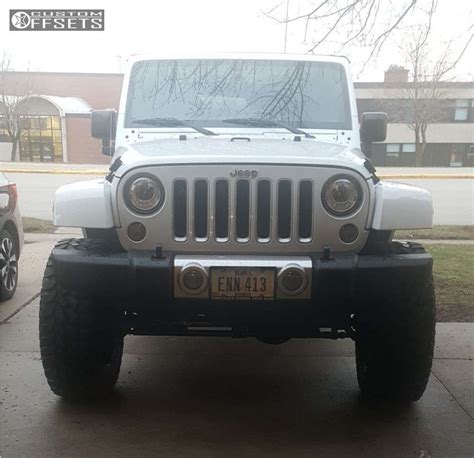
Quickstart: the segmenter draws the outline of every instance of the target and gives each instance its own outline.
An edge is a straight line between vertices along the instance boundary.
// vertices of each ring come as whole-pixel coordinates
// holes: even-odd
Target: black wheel
[[[18,249],[15,240],[7,230],[4,229],[0,231],[0,268],[1,278],[0,301],[5,301],[13,297],[17,287],[18,279]]]
[[[95,299],[75,291],[67,290],[58,283],[51,256],[46,266],[41,293],[39,326],[41,357],[46,377],[52,392],[63,397],[73,399],[95,398],[106,394],[113,389],[119,374],[123,350],[123,335],[120,330],[117,312],[109,309]],[[69,249],[91,250],[98,249],[99,243],[86,239],[72,240],[60,242],[62,248]]]
[[[408,402],[417,401],[424,393],[430,374],[433,356],[435,332],[435,299],[433,283],[431,281],[420,293],[418,297],[413,299],[413,303],[400,306],[397,313],[375,321],[365,320],[356,326],[356,360],[358,381],[363,397],[383,399],[393,401]]]

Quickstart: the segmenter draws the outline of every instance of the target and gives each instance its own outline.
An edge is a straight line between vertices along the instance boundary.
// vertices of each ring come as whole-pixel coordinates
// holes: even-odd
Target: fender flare
[[[98,228],[105,229],[114,227],[114,222],[112,210],[111,184],[103,178],[98,180],[82,181],[69,184],[62,186],[56,191],[53,212],[53,221],[54,225],[59,226],[83,228]]]
[[[433,223],[433,214],[434,212],[431,194],[426,190],[406,184],[390,182],[379,182],[375,187],[375,205],[372,223],[372,229],[379,230],[420,229],[431,228]]]

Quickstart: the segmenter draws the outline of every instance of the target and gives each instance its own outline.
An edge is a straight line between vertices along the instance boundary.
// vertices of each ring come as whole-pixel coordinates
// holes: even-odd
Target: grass
[[[427,250],[431,253],[434,259],[434,279],[436,291],[437,305],[437,321],[449,321],[474,322],[474,288],[473,284],[474,272],[474,245],[460,245],[434,244],[425,246]]]
[[[56,229],[54,225],[53,225],[51,221],[30,217],[23,217],[22,219],[23,225],[23,229],[25,233],[54,233]]]
[[[474,226],[472,225],[463,226],[451,225],[435,225],[432,229],[410,230],[400,230],[395,232],[395,238],[407,240],[413,239],[452,240],[474,240]]]

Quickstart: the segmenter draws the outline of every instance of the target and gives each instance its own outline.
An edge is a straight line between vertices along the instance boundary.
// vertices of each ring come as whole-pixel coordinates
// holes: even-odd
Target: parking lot
[[[428,390],[420,401],[409,407],[364,403],[359,399],[352,341],[293,340],[280,346],[266,345],[250,339],[128,337],[120,378],[114,397],[90,404],[72,404],[61,400],[50,392],[42,371],[38,345],[38,294],[43,268],[49,251],[57,235],[28,235],[20,267],[22,273],[17,295],[14,300],[1,305],[0,348],[1,419],[0,436],[0,456],[4,457],[105,456],[309,456],[472,457],[474,402],[472,397],[474,328],[472,323],[438,323],[435,360]]]

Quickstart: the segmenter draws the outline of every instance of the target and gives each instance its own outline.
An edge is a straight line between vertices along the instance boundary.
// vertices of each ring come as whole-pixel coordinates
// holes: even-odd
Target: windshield
[[[125,127],[151,127],[150,122],[141,124],[140,120],[171,118],[202,127],[271,127],[270,123],[264,123],[260,126],[254,120],[274,121],[274,128],[278,124],[296,128],[319,129],[351,129],[351,120],[346,78],[343,66],[337,63],[323,62],[268,60],[207,60],[170,60],[140,61],[133,65],[129,83]],[[251,125],[243,123],[241,119],[252,119]]]

